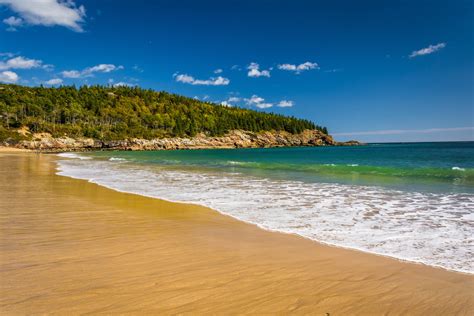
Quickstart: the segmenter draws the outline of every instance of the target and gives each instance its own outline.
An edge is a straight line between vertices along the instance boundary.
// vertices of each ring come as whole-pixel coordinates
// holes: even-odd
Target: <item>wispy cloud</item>
[[[83,72],[85,75],[89,75],[96,72],[108,73],[113,71],[122,69],[125,67],[121,66],[117,66],[113,64],[101,64],[91,67],[89,67],[83,70]]]
[[[0,82],[7,83],[16,83],[19,79],[20,78],[15,72],[9,71],[2,71],[4,72],[0,72]]]
[[[212,77],[208,79],[205,80],[197,79],[190,75],[186,74],[179,74],[175,73],[173,76],[177,82],[194,85],[218,86],[228,85],[230,82],[230,80],[221,76],[216,77]]]
[[[332,135],[337,136],[353,136],[376,135],[388,135],[411,134],[426,134],[442,132],[446,132],[469,131],[474,131],[474,126],[469,127],[465,127],[443,128],[417,129],[395,130],[387,130],[365,131],[351,132],[335,133]]]
[[[233,96],[231,97],[229,97],[228,102],[240,102],[241,100],[241,98]]]
[[[4,23],[9,26],[7,29],[7,31],[17,31],[17,28],[21,26],[23,24],[23,20],[14,16],[10,16],[10,17],[3,19],[3,23]]]
[[[289,100],[281,100],[281,101],[277,103],[265,102],[265,99],[257,95],[253,95],[249,98],[244,98],[243,101],[249,106],[254,106],[258,108],[263,109],[270,108],[274,106],[283,107],[292,107],[294,104],[294,102]]]
[[[257,95],[253,95],[249,98],[244,99],[247,105],[252,106],[263,109],[272,107],[275,104],[271,103],[265,102],[265,99]]]
[[[45,82],[46,85],[58,85],[63,83],[63,80],[59,78],[55,78],[51,79]]]
[[[236,105],[236,103],[240,102],[242,99],[238,97],[232,96],[231,95],[228,99],[221,102],[220,103],[221,105],[226,106],[227,106],[231,107]]]
[[[17,69],[29,69],[42,67],[42,62],[41,60],[31,59],[21,56],[16,56],[18,57],[11,58],[5,61],[0,61],[0,70]]]
[[[221,68],[214,70],[215,75],[216,74],[219,74],[223,72],[223,69],[219,69]]]
[[[114,82],[113,87],[132,87],[137,85],[135,84],[130,83],[126,82],[121,82],[123,81],[115,83]]]
[[[228,107],[230,107],[235,106],[227,101],[223,101],[219,103],[221,104],[220,105]]]
[[[277,105],[279,107],[290,107],[294,106],[294,102],[290,100],[284,100],[280,101]]]
[[[85,68],[81,71],[75,70],[70,70],[62,71],[61,73],[64,78],[77,78],[90,77],[94,75],[94,73],[109,73],[113,71],[124,69],[124,67],[120,65],[121,66],[117,66],[113,64],[101,64],[94,66]]]
[[[320,68],[318,64],[314,62],[310,62],[308,61],[306,62],[298,65],[294,64],[280,64],[278,65],[278,69],[286,71],[291,71],[296,73],[297,74],[301,73],[301,72]]]
[[[80,78],[82,73],[76,70],[71,70],[69,71],[65,71],[61,72],[62,76],[66,78]]]
[[[411,58],[413,58],[419,56],[428,55],[436,52],[445,47],[446,47],[446,43],[439,43],[435,45],[429,45],[428,47],[413,51],[409,56]]]
[[[18,14],[22,18],[14,17],[6,22],[10,27],[16,27],[9,24],[10,23],[19,24],[15,26],[26,24],[32,25],[57,26],[55,25],[66,27],[77,32],[82,32],[83,30],[82,24],[86,15],[85,6],[77,6],[73,0],[68,0],[64,1],[60,0],[0,0],[0,6],[5,5]]]
[[[253,62],[246,68],[249,70],[248,73],[248,77],[270,77],[270,72],[271,68],[267,70],[260,70],[260,65],[257,63]]]

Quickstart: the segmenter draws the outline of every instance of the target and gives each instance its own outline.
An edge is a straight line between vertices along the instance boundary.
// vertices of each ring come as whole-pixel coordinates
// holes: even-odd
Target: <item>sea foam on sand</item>
[[[474,207],[474,195],[466,193],[441,193],[407,192],[380,187],[326,183],[308,183],[286,180],[273,180],[236,174],[172,169],[159,166],[136,165],[127,163],[116,163],[98,159],[88,160],[77,154],[61,154],[60,157],[73,158],[59,160],[59,175],[87,180],[120,191],[169,200],[204,205],[243,221],[255,224],[264,229],[295,234],[324,243],[368,252],[463,272],[474,273],[474,244],[472,211]]]

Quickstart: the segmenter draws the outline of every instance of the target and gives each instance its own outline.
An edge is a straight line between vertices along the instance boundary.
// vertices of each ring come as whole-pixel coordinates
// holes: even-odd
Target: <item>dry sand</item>
[[[22,149],[13,147],[9,147],[3,146],[0,145],[0,154],[3,153],[20,152],[34,152],[29,150],[25,149]]]
[[[395,314],[451,315],[474,314],[474,276],[408,263],[354,251],[326,246],[295,236],[269,232],[222,215],[208,208],[168,202],[114,191],[83,181],[55,175],[54,156],[29,153],[2,152],[0,156],[0,309],[1,315],[36,314],[132,313],[137,314],[263,314],[364,315]]]

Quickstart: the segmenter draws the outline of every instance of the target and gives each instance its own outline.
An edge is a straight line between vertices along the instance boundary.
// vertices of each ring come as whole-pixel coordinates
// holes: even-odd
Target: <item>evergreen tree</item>
[[[327,129],[307,120],[235,107],[227,107],[164,92],[158,92],[137,87],[89,86],[63,86],[56,88],[34,87],[0,84],[0,140],[16,135],[11,130],[26,126],[33,132],[48,132],[54,136],[87,137],[108,140],[112,139],[169,137],[182,136],[195,136],[198,132],[213,136],[222,135],[231,130],[238,129],[256,132],[273,130],[299,133],[306,129],[317,129],[327,134]]]

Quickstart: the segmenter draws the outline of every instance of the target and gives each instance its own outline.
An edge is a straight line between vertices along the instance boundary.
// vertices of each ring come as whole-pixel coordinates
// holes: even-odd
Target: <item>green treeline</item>
[[[238,129],[257,132],[259,131],[282,130],[292,133],[298,133],[306,129],[318,129],[326,133],[326,128],[318,126],[307,120],[270,113],[266,113],[235,107],[227,107],[164,92],[142,89],[137,87],[85,86],[78,88],[74,86],[63,86],[58,88],[30,87],[0,84],[0,139],[12,134],[11,130],[27,126],[31,132],[50,132],[53,136],[88,137],[105,140],[115,140],[135,137],[148,139],[164,137],[193,136],[201,132],[213,136],[224,135],[228,130]]]

